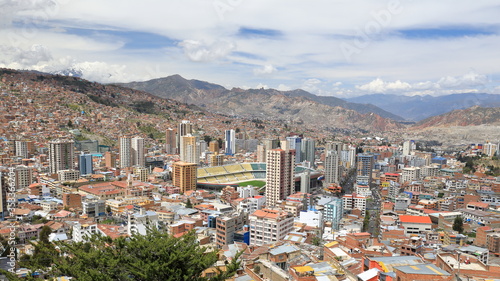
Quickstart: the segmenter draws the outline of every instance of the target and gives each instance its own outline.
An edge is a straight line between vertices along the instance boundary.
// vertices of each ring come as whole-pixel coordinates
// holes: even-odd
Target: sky
[[[440,95],[475,92],[500,94],[500,5],[499,1],[441,0],[368,0],[364,1],[348,0],[161,0],[0,0],[0,67],[37,70],[45,72],[62,73],[66,70],[77,70],[83,78],[104,83],[142,81],[178,74],[188,79],[196,79],[219,84],[228,88],[274,88],[282,90],[303,89],[315,94],[345,98],[377,93],[405,95]]]

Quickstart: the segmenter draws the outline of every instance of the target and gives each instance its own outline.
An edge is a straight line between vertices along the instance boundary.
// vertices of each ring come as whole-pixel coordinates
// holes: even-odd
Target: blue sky
[[[147,0],[143,1],[51,0],[23,1],[5,0],[0,12],[0,66],[5,67],[53,72],[71,68],[81,70],[84,78],[105,83],[112,82],[142,81],[175,74],[188,78],[208,81],[228,87],[254,88],[267,87],[288,90],[301,88],[315,94],[348,97],[377,93],[409,95],[439,95],[468,92],[500,93],[500,58],[497,53],[500,42],[500,7],[496,1],[372,0],[358,1],[318,0],[314,2],[294,0],[194,0],[172,1]]]

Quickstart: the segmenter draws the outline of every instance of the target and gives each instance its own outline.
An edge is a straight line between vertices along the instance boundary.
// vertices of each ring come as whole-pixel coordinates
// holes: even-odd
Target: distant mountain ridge
[[[382,117],[398,121],[404,121],[402,117],[391,113],[376,106],[363,104],[353,103],[334,97],[328,96],[318,96],[300,89],[288,91],[281,91],[273,89],[250,89],[246,90],[238,88],[234,88],[230,90],[219,85],[194,79],[188,80],[178,75],[174,75],[142,82],[119,83],[119,85],[147,92],[165,98],[173,99],[182,102],[209,108],[213,100],[221,100],[225,96],[230,97],[234,97],[233,93],[254,93],[257,91],[261,93],[265,92],[270,95],[284,95],[285,97],[296,98],[301,97],[325,105],[332,107],[338,106],[347,109],[354,110],[361,114],[368,114],[373,113]],[[197,96],[192,93],[205,92],[205,95]]]
[[[488,107],[488,108],[477,106],[473,106],[469,108],[456,110],[440,115],[431,117],[421,121],[412,126],[412,129],[423,129],[445,127],[461,126],[459,127],[485,125],[496,126],[500,126],[500,107]]]
[[[400,116],[408,120],[420,121],[430,117],[435,116],[459,109],[465,109],[472,106],[489,107],[500,107],[500,95],[481,93],[463,93],[461,94],[454,94],[434,97],[429,95],[419,96],[408,96],[384,94],[379,94],[367,95],[346,99],[347,101],[360,103],[371,104],[375,105],[385,110]]]

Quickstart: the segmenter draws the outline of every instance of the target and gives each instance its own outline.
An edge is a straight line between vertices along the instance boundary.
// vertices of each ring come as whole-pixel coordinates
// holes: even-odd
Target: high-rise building
[[[173,186],[180,188],[180,192],[184,193],[185,192],[191,190],[196,190],[197,176],[197,165],[194,163],[188,163],[180,161],[173,163],[172,170]]]
[[[270,150],[275,149],[281,146],[279,140],[275,139],[263,139],[262,142],[264,145],[266,149],[266,150]]]
[[[365,154],[358,154],[357,159],[357,182],[364,184],[370,184],[372,179],[372,171],[374,164],[374,157],[373,155]]]
[[[145,167],[144,141],[144,139],[139,137],[132,138],[128,136],[120,137],[120,167],[123,168],[135,166]]]
[[[297,151],[301,151],[302,147],[302,138],[298,136],[290,136],[292,137],[287,137],[286,139],[288,143],[287,144],[289,149],[292,149]],[[301,153],[296,153],[296,163],[298,163],[302,162],[302,157]]]
[[[193,125],[190,121],[186,120],[182,120],[180,124],[179,122],[177,133],[177,150],[180,154],[180,150],[182,145],[182,137],[187,135],[189,134],[193,134],[194,130],[193,129]]]
[[[2,220],[7,216],[9,216],[7,201],[7,195],[8,191],[12,191],[9,188],[8,179],[7,175],[1,172],[0,173],[0,217]]]
[[[81,155],[79,155],[79,162],[78,160],[79,166],[79,171],[81,176],[92,174],[94,173],[93,168],[92,155],[90,154],[84,154],[83,151]]]
[[[338,198],[333,198],[332,200],[324,205],[324,217],[322,217],[327,221],[331,222],[333,231],[334,230],[339,230],[340,223],[343,217],[343,204],[342,199]]]
[[[131,145],[131,137],[127,136],[125,136],[120,138],[120,145],[119,149],[120,159],[120,168],[125,168],[134,166],[133,165],[133,159],[131,151],[132,150]]]
[[[74,142],[72,141],[59,140],[49,141],[49,170],[51,174],[55,174],[60,170],[70,170],[74,169]]]
[[[215,153],[219,153],[219,142],[217,141],[210,141],[209,146],[209,151],[215,154]]]
[[[26,159],[27,158],[29,157],[28,142],[26,141],[16,140],[15,143],[15,155]]]
[[[231,130],[226,130],[225,133],[225,154],[228,155],[234,155],[236,151],[236,145],[235,130]]]
[[[33,183],[33,172],[32,168],[27,166],[22,165],[18,165],[20,166],[15,167],[14,171],[15,173],[15,185],[16,189],[26,188],[27,187]]]
[[[116,166],[116,156],[112,152],[108,151],[104,153],[105,165],[106,167],[111,168],[115,168]]]
[[[173,129],[170,128],[166,130],[166,136],[165,149],[167,154],[176,154],[177,152],[177,144],[176,131]]]
[[[267,205],[270,206],[275,206],[278,200],[282,200],[294,192],[294,179],[295,157],[295,150],[272,149],[268,151],[266,155],[266,189],[265,193]]]
[[[145,167],[145,153],[144,139],[139,137],[135,137],[131,139],[131,151],[133,162],[133,166]]]
[[[196,137],[189,134],[181,137],[180,158],[181,161],[189,163],[193,163],[198,164],[199,162],[199,149],[197,143],[197,137]]]
[[[408,140],[403,143],[402,155],[405,156],[409,156],[415,148],[415,143],[412,139],[412,141]]]
[[[310,164],[312,168],[315,164],[315,142],[313,139],[305,138],[301,140],[301,162],[306,161],[310,163]]]
[[[265,162],[266,160],[266,150],[265,145],[258,145],[257,148],[257,153],[256,151],[257,157],[257,162]]]
[[[337,150],[327,150],[326,153],[324,165],[325,179],[326,184],[328,185],[332,183],[339,183],[339,172],[340,156]]]
[[[257,210],[249,216],[250,226],[250,245],[255,246],[259,246],[267,244],[273,244],[284,239],[286,235],[292,231],[293,229],[294,218],[292,214],[288,212],[279,210],[263,209],[261,210]]]

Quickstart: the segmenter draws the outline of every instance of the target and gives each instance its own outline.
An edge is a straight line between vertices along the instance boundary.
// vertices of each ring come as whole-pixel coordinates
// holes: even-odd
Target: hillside
[[[164,133],[167,128],[176,126],[183,119],[195,121],[199,128],[203,130],[205,134],[214,137],[223,135],[219,131],[229,124],[238,127],[242,130],[250,131],[255,129],[255,124],[251,122],[246,122],[207,112],[192,105],[187,105],[176,101],[160,98],[147,93],[122,87],[91,82],[79,78],[44,74],[33,72],[24,72],[7,69],[0,69],[0,90],[2,98],[0,100],[0,123],[8,124],[0,129],[0,136],[9,139],[16,139],[27,138],[41,143],[54,138],[74,137],[70,130],[78,130],[83,134],[75,139],[98,139],[102,144],[113,145],[120,136],[128,134],[140,135],[151,140],[160,140],[164,138]],[[261,127],[280,127],[276,124],[264,122]]]
[[[168,77],[150,80],[151,81],[124,83],[119,85],[147,92],[162,97],[172,99],[186,103],[205,107],[209,110],[216,108],[220,112],[231,115],[233,111],[238,111],[238,109],[233,107],[221,108],[218,105],[219,101],[231,99],[236,104],[240,104],[237,99],[245,98],[242,102],[249,105],[256,99],[251,97],[246,98],[246,95],[254,94],[256,90],[261,94],[265,93],[267,96],[280,95],[291,98],[301,98],[332,107],[340,107],[356,111],[361,114],[367,114],[374,113],[382,117],[392,119],[398,121],[403,121],[403,118],[370,104],[370,105],[347,102],[341,99],[329,96],[317,96],[303,90],[281,91],[271,89],[267,90],[259,89],[252,89],[246,90],[235,88],[229,90],[219,85],[197,80],[187,80],[178,75],[174,75]],[[225,106],[231,106],[230,102]]]
[[[382,94],[365,95],[348,99],[346,101],[361,103],[373,104],[383,109],[400,116],[408,120],[419,121],[434,116],[446,113],[458,109],[464,109],[476,105],[483,107],[500,107],[500,95],[476,93],[463,93],[461,94],[454,94],[436,97],[427,95],[423,96],[409,96]]]
[[[116,145],[119,137],[128,134],[139,135],[156,143],[161,143],[166,129],[175,127],[181,120],[190,120],[196,124],[202,135],[214,138],[221,138],[225,129],[239,129],[250,137],[259,139],[274,136],[282,136],[290,132],[299,132],[312,137],[325,138],[333,133],[346,134],[365,132],[377,132],[401,128],[400,124],[373,114],[361,114],[344,108],[322,105],[302,97],[288,97],[281,94],[269,93],[273,90],[253,90],[255,94],[249,95],[247,91],[230,90],[231,98],[226,99],[220,98],[211,106],[215,113],[207,111],[208,106],[200,107],[158,97],[148,93],[119,86],[95,83],[80,78],[5,69],[0,69],[0,123],[5,124],[0,130],[0,138],[9,139],[29,139],[43,144],[48,140],[56,138],[96,139],[105,145]],[[219,86],[203,85],[208,91],[189,92],[190,98],[204,100],[206,93],[218,92]],[[228,107],[235,108],[230,115],[223,109]]]
[[[491,108],[487,108],[476,106],[474,106],[469,108],[460,110],[455,110],[441,115],[428,118],[417,123],[411,128],[416,129],[422,129],[431,128],[442,127],[463,126],[461,127],[470,126],[488,125],[495,126],[500,126],[500,107]]]

